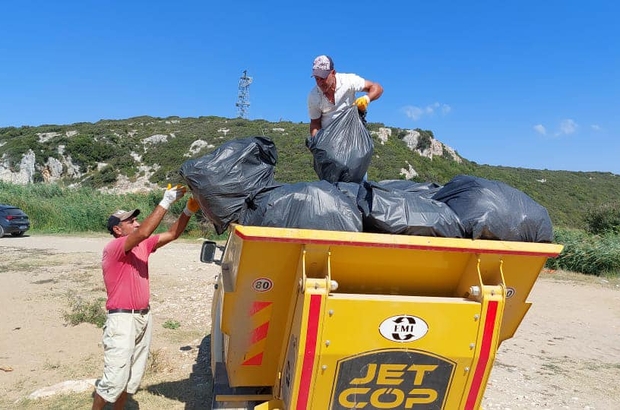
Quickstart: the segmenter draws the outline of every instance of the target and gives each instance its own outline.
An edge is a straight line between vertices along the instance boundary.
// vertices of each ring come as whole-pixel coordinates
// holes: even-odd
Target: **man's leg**
[[[126,391],[123,391],[114,404],[113,409],[116,410],[123,410],[127,399],[128,395]]]
[[[102,410],[107,402],[106,402],[95,390],[93,403],[92,410]]]
[[[130,375],[131,360],[134,348],[135,330],[133,324],[132,314],[119,313],[109,315],[104,328],[103,342],[104,352],[104,370],[102,378],[96,384],[95,395],[93,403],[93,410],[103,409],[106,403],[114,403],[113,409],[123,408],[126,400],[127,385]]]
[[[132,357],[131,370],[125,391],[130,394],[135,394],[138,390],[147,366],[152,334],[152,316],[150,312],[145,315],[134,315],[133,319],[136,338],[134,352]]]
[[[102,410],[107,403],[105,399],[104,399],[95,391],[94,395],[94,399],[93,403],[92,410]],[[127,392],[123,391],[114,404],[113,407],[114,410],[123,410],[128,396]]]

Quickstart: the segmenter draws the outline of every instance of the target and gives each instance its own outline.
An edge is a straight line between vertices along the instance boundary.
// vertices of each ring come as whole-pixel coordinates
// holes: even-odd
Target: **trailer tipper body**
[[[222,258],[212,309],[211,364],[214,377],[213,408],[322,410],[329,409],[479,409],[499,344],[513,336],[530,305],[527,298],[547,258],[557,256],[563,248],[558,244],[431,237],[232,225]]]

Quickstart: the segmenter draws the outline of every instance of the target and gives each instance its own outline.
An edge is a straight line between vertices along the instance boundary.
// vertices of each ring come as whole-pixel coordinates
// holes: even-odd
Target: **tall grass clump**
[[[147,216],[157,205],[161,199],[164,191],[155,190],[147,193],[107,194],[88,187],[74,188],[63,187],[59,185],[39,183],[23,185],[16,185],[8,183],[0,182],[0,203],[7,203],[19,207],[28,214],[31,222],[31,232],[50,233],[62,233],[107,232],[106,226],[109,215],[118,209],[130,210],[137,208],[141,210],[140,220]],[[194,236],[209,234],[210,228],[199,211],[190,221],[186,229],[186,233],[190,233]],[[185,198],[172,205],[164,221],[155,232],[165,231],[173,223],[183,210],[186,202]]]
[[[555,234],[555,241],[564,245],[562,253],[558,257],[547,260],[547,267],[554,269],[560,269],[598,276],[620,276],[620,236],[613,234],[591,235],[584,231],[572,229],[556,229]]]

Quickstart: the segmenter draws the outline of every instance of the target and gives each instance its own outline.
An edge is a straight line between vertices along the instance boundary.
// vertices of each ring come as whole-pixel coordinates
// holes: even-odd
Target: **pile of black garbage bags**
[[[433,183],[419,183],[403,180],[367,181],[365,177],[373,151],[372,138],[359,120],[343,125],[355,112],[340,117],[329,126],[307,141],[307,145],[314,157],[314,169],[321,180],[288,184],[275,182],[274,174],[278,154],[274,144],[268,137],[252,137],[230,141],[203,157],[186,161],[179,171],[199,203],[203,212],[213,224],[218,235],[225,232],[231,223],[256,226],[396,234],[441,237],[533,242],[553,242],[552,226],[547,210],[524,193],[501,182],[467,175],[458,175],[443,186]]]

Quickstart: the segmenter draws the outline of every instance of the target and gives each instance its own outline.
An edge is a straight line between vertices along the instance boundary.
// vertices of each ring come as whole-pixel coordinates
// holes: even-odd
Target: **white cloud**
[[[561,121],[560,126],[560,130],[558,135],[566,134],[566,135],[575,133],[578,127],[578,125],[574,120],[570,119],[565,119]]]
[[[435,114],[435,112],[441,112],[442,115],[446,115],[451,112],[451,108],[449,105],[436,102],[435,103],[428,105],[424,107],[412,106],[406,106],[402,109],[406,116],[416,121],[425,116],[431,116]]]
[[[546,135],[546,129],[542,124],[538,124],[533,127],[533,128],[536,132],[542,135]]]
[[[572,119],[564,119],[560,121],[557,130],[551,135],[555,137],[560,137],[560,136],[573,134],[577,132],[579,125]],[[533,126],[534,131],[543,136],[548,135],[547,128],[542,124],[538,124]],[[593,128],[596,126],[592,126]]]
[[[423,115],[423,111],[419,107],[413,106],[407,106],[403,108],[403,112],[404,111],[406,116],[416,121]]]
[[[601,127],[597,124],[592,124],[591,126],[592,130],[597,131],[601,131]]]

